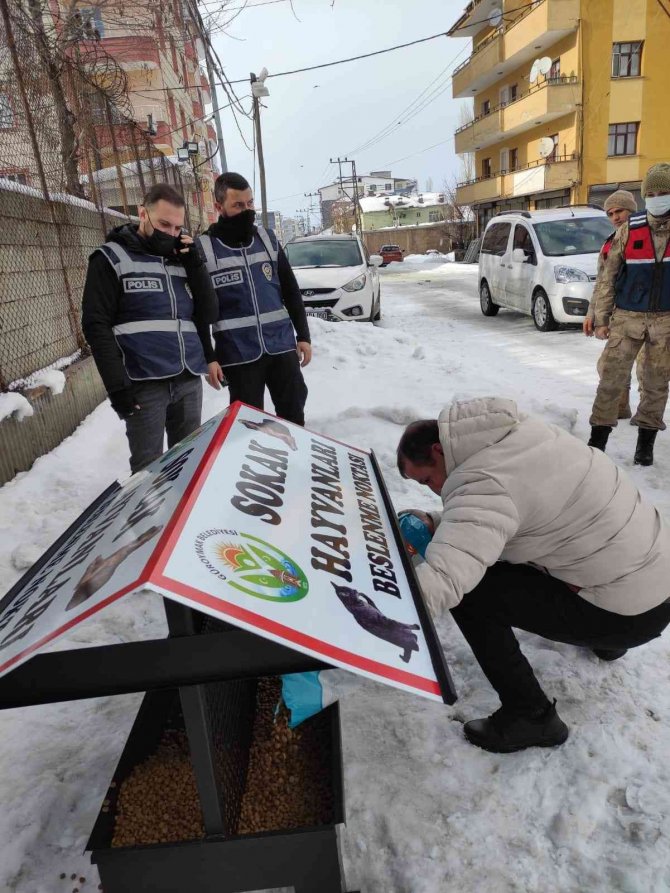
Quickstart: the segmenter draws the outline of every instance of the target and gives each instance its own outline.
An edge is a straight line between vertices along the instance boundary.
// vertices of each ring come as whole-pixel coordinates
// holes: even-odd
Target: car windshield
[[[568,219],[534,224],[534,228],[540,243],[543,253],[548,256],[567,256],[600,252],[605,239],[612,233],[612,224],[604,217],[577,217]]]
[[[357,242],[353,241],[344,241],[316,240],[312,241],[298,242],[288,244],[285,249],[292,267],[343,267],[354,266],[362,264],[361,254]]]

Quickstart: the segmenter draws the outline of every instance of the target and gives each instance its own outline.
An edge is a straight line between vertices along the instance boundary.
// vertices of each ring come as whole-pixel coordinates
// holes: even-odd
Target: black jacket
[[[133,386],[126,373],[121,354],[112,331],[116,321],[122,294],[118,278],[107,258],[98,250],[90,255],[82,302],[82,327],[108,394]],[[218,319],[218,301],[205,265],[205,258],[200,249],[191,249],[184,264],[188,283],[194,298],[194,318],[207,364],[215,359],[209,326]],[[111,231],[107,240],[137,251],[147,250],[136,225],[126,224]],[[176,258],[167,262],[180,263]]]
[[[283,302],[287,310],[296,333],[297,341],[311,342],[308,324],[301,292],[294,274],[283,248],[279,244],[278,249],[277,272],[280,283]],[[242,248],[243,241],[239,240],[231,240],[230,235],[220,227],[218,220],[205,231],[208,235],[218,238],[230,248]]]

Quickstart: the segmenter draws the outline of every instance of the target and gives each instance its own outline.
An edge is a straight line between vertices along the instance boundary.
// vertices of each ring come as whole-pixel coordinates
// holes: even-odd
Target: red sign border
[[[283,640],[320,657],[339,661],[366,672],[442,698],[442,693],[439,682],[365,658],[271,620],[253,612],[222,600],[172,578],[165,576],[164,572],[174,547],[187,521],[206,480],[207,473],[213,464],[239,412],[246,405],[236,401],[230,408],[209,445],[144,570],[144,583],[149,583],[213,610],[218,613],[242,620],[260,630],[264,630]],[[367,452],[337,440],[340,445],[369,456]],[[326,435],[315,434],[326,440],[335,440]]]

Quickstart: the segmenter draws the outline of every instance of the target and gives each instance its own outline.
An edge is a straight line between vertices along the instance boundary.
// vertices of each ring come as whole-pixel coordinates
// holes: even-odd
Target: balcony
[[[488,178],[478,178],[458,185],[456,193],[456,203],[459,205],[472,205],[488,201],[493,201],[501,196],[502,184],[502,176],[498,174]]]
[[[531,129],[536,126],[575,111],[579,96],[579,81],[571,75],[550,79],[533,87],[527,92],[511,102],[501,104],[493,109],[486,115],[480,116],[457,130],[455,134],[455,152],[459,154],[478,150]]]
[[[507,199],[542,192],[569,188],[579,181],[578,155],[574,154],[559,156],[554,160],[541,159],[513,172],[499,172],[489,178],[479,178],[458,184],[455,202],[459,205],[470,205],[498,199]]]
[[[465,98],[481,91],[497,81],[506,74],[540,56],[559,40],[576,30],[579,24],[580,0],[536,0],[513,21],[504,23],[491,35],[475,46],[471,55],[453,74],[452,93],[454,98]]]

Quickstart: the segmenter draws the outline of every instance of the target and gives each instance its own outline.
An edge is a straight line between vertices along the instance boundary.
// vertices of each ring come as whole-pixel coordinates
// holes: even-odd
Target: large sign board
[[[372,454],[283,421],[237,402],[122,486],[114,485],[97,500],[0,603],[0,674],[10,671],[47,643],[122,596],[148,589],[324,661],[435,700],[454,700],[448,670],[400,540],[391,505]]]

